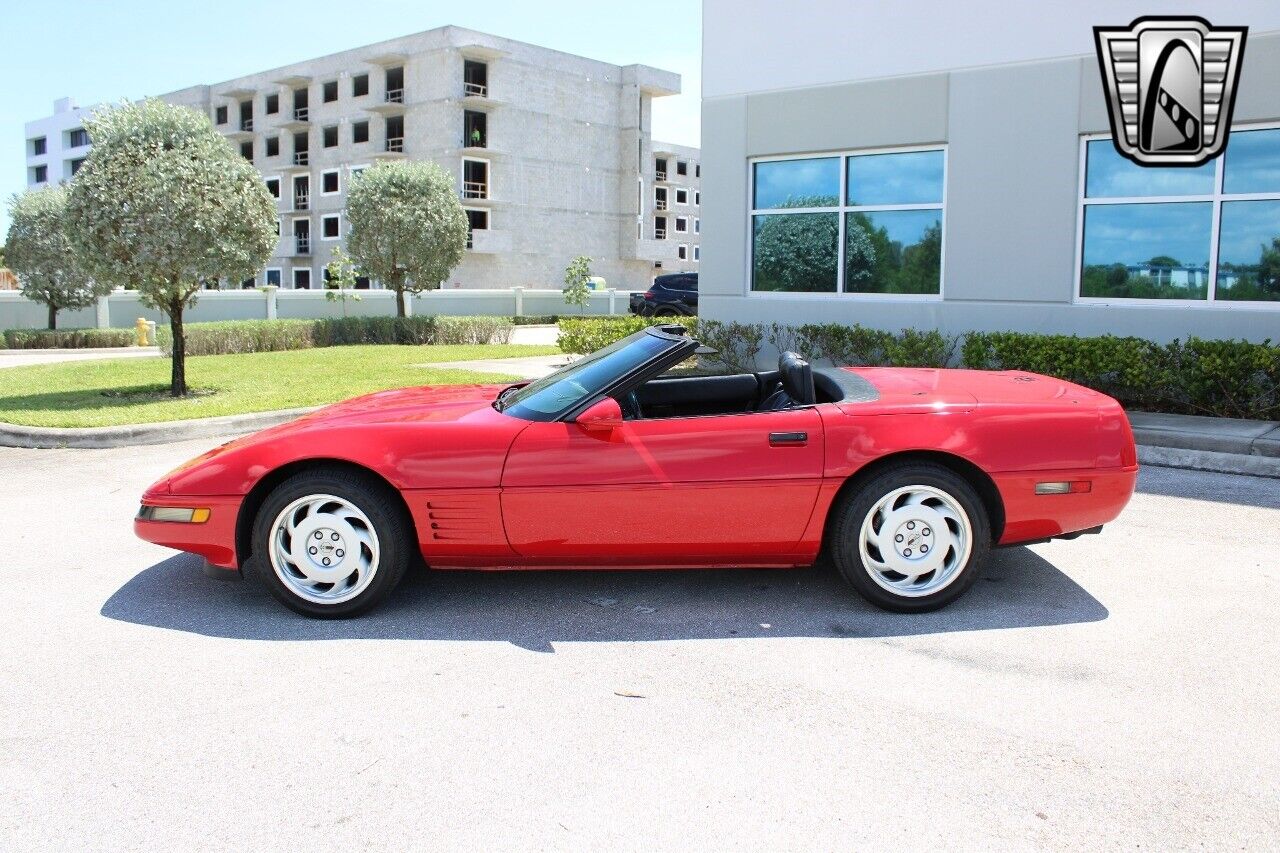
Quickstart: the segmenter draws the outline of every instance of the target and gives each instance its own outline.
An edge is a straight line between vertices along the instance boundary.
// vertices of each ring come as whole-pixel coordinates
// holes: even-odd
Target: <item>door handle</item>
[[[769,435],[769,442],[771,446],[803,446],[807,444],[807,432],[799,431],[795,432],[771,432]]]

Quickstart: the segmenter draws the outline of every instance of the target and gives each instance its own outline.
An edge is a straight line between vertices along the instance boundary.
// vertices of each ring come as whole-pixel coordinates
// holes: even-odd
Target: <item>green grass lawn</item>
[[[176,400],[168,396],[170,361],[166,358],[109,359],[0,369],[0,421],[23,425],[59,427],[114,426],[227,415],[319,405],[382,389],[431,384],[495,383],[514,378],[469,370],[419,367],[424,363],[556,354],[556,347],[517,345],[382,346],[366,345],[251,354],[187,357],[186,372],[191,397]]]

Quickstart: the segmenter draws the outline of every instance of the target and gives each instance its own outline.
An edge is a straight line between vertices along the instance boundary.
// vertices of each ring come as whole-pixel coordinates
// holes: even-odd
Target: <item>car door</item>
[[[820,416],[812,407],[779,411],[627,421],[606,433],[589,432],[573,422],[532,423],[513,442],[503,473],[501,502],[505,529],[512,548],[529,563],[606,565],[787,564],[811,517],[823,471],[823,434]]]

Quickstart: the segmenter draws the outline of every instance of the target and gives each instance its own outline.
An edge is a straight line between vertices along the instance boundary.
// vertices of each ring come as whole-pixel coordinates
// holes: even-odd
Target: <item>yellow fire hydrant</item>
[[[138,346],[149,346],[148,336],[149,326],[146,318],[138,317],[135,323],[136,342]]]

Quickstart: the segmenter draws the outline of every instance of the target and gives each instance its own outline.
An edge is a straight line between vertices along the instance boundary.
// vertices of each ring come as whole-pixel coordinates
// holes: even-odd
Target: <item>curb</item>
[[[164,422],[152,424],[89,428],[61,428],[22,426],[0,422],[0,447],[39,449],[74,448],[81,449],[101,449],[169,443],[202,438],[229,437],[262,429],[294,420],[319,408],[318,406],[249,414]]]
[[[1138,460],[1141,465],[1263,477],[1280,479],[1280,458],[1153,445],[1138,445]]]

